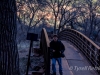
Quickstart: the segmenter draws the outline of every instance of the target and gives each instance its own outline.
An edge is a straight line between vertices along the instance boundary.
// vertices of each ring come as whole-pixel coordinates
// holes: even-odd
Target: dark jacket
[[[59,52],[63,52],[65,49],[65,48],[62,42],[58,40],[59,41],[54,42],[56,41],[51,41],[50,44],[50,49],[52,54],[52,58],[57,58],[61,57],[61,53]],[[55,52],[52,51],[55,50]]]

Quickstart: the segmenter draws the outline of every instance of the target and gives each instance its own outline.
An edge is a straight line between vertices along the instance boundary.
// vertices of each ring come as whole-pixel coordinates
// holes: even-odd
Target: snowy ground
[[[19,61],[20,65],[19,68],[20,66],[20,71],[21,75],[25,75],[26,70],[27,66],[28,54],[29,50],[30,42],[29,42],[25,41],[27,42],[22,42],[19,44],[18,45],[19,57]],[[31,63],[30,69],[28,70],[33,71],[32,68],[33,67],[41,64],[42,65],[44,63],[41,63],[41,62],[43,62],[43,58],[42,56],[38,57],[34,57],[32,56],[30,61]],[[38,47],[39,49],[39,42],[34,42],[33,45],[33,47]],[[33,55],[33,54],[34,53],[30,54]]]

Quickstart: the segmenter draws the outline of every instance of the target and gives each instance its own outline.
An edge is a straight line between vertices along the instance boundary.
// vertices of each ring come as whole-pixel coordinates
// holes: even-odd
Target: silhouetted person
[[[57,35],[53,35],[53,39],[50,43],[50,48],[52,52],[52,67],[53,75],[56,75],[56,66],[55,68],[56,64],[56,60],[58,63],[59,67],[59,71],[60,75],[63,75],[62,68],[62,60],[61,59],[63,51],[64,53],[65,48],[62,42],[58,40],[58,39]]]

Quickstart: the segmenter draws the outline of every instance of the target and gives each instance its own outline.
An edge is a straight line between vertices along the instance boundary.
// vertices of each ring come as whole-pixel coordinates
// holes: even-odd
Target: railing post
[[[47,58],[48,56],[47,68],[46,75],[50,75],[50,47],[48,47],[48,51]]]
[[[43,50],[44,59],[45,71],[45,75],[50,75],[50,52],[49,43],[49,39],[46,31],[43,27],[41,34],[41,47]]]

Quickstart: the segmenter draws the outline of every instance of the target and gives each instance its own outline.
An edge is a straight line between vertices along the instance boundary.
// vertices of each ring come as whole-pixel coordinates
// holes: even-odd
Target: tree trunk
[[[99,29],[97,33],[96,33],[94,37],[94,41],[96,41],[98,36],[99,36],[100,31]]]
[[[19,75],[19,60],[17,47],[16,40],[16,35],[17,31],[16,27],[17,29],[16,24],[16,4],[15,0],[0,0],[0,75]]]
[[[59,24],[59,28],[57,34],[59,34],[61,27]]]
[[[57,16],[55,16],[55,20],[54,27],[54,32],[52,33],[56,34],[56,28]]]

